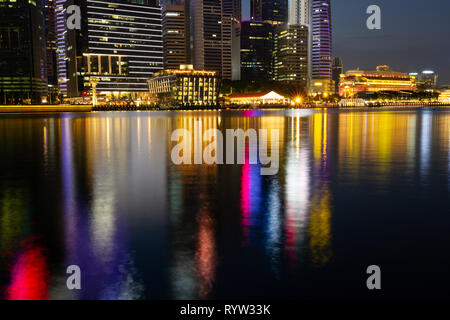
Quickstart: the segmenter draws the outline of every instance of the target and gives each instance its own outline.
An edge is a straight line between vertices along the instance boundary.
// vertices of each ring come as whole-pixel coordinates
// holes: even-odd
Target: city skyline
[[[20,23],[22,27],[36,25],[39,32],[31,33],[34,43],[47,41],[45,57],[40,58],[34,54],[32,64],[41,67],[45,74],[36,69],[33,73],[41,78],[49,92],[38,93],[35,87],[19,93],[17,85],[2,91],[3,102],[25,99],[44,104],[54,102],[86,103],[90,97],[93,105],[98,104],[97,93],[101,96],[101,104],[127,99],[138,104],[156,102],[149,93],[148,80],[163,69],[177,70],[182,65],[192,65],[196,71],[217,71],[218,81],[223,81],[217,93],[226,98],[234,92],[277,90],[297,102],[300,95],[327,101],[330,95],[338,102],[340,92],[350,92],[352,98],[357,92],[390,91],[388,84],[369,86],[355,74],[364,89],[349,90],[355,83],[339,88],[339,75],[335,73],[332,80],[332,60],[339,58],[341,76],[352,70],[374,70],[386,66],[390,71],[404,73],[411,84],[405,85],[413,91],[435,90],[446,84],[448,76],[438,65],[445,64],[447,57],[434,58],[444,52],[421,38],[421,34],[412,28],[406,36],[401,34],[402,28],[397,28],[398,36],[379,36],[384,32],[388,33],[404,20],[397,18],[395,26],[384,13],[389,6],[380,5],[376,29],[370,28],[368,17],[369,7],[345,7],[344,15],[352,15],[351,21],[360,21],[364,36],[354,26],[347,37],[342,31],[342,6],[330,0],[247,0],[189,0],[164,2],[148,0],[114,0],[102,1],[88,0],[72,7],[67,0],[47,0],[42,7],[24,0],[8,1],[10,8],[27,8],[44,19],[30,17]],[[0,39],[5,57],[14,49],[21,50],[21,44],[16,48],[11,38],[18,26],[15,22],[4,26]],[[3,72],[5,86],[9,84],[9,78],[15,71]],[[68,23],[74,16],[78,16],[77,27],[71,27]],[[412,32],[416,40],[404,43]],[[425,59],[424,46],[433,57]],[[196,97],[199,93],[194,90],[188,94]],[[422,20],[416,19],[414,23],[420,27]],[[26,32],[20,31],[18,36],[21,40]],[[436,100],[441,92],[433,92]],[[44,35],[39,35],[40,30],[45,30]],[[358,19],[357,8],[362,19]],[[404,59],[411,56],[415,59]],[[54,76],[56,70],[57,82]]]
[[[349,0],[344,3],[337,1],[331,1],[333,37],[333,57],[342,57],[345,71],[358,68],[365,69],[372,69],[381,64],[388,64],[395,70],[407,72],[420,72],[426,69],[431,69],[440,75],[437,83],[441,86],[450,84],[450,58],[448,54],[450,47],[450,43],[440,40],[446,38],[450,25],[447,19],[436,19],[436,6],[423,5],[423,1],[415,0],[381,1],[377,2],[382,11],[382,30],[369,30],[366,26],[366,21],[369,16],[366,12],[367,7],[374,1],[364,0]],[[243,0],[242,16],[244,21],[250,19],[250,0]],[[443,13],[448,12],[450,8],[450,1],[438,0],[433,3],[438,3]]]

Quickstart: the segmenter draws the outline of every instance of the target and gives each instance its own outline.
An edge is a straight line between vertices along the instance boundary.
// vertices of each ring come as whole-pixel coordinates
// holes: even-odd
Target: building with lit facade
[[[288,0],[251,0],[250,4],[251,6],[251,20],[262,21],[267,22],[273,25],[279,25],[287,23],[288,19]]]
[[[430,70],[425,70],[420,73],[420,74],[418,78],[418,86],[426,90],[432,90],[437,88],[437,84],[438,76],[434,71]]]
[[[231,17],[231,25],[232,31],[231,40],[232,62],[232,80],[236,81],[241,79],[241,64],[240,60],[241,32],[242,6],[242,0],[223,0],[223,12],[226,17]]]
[[[397,72],[390,70],[388,66],[380,66],[375,70],[370,71],[360,70],[351,70],[341,75],[339,90],[339,95],[346,97],[353,97],[356,93],[361,92],[397,91],[415,91],[417,90],[415,77],[402,72]]]
[[[224,10],[229,0],[191,0],[186,2],[187,6],[186,10],[189,12],[190,40],[190,46],[188,55],[190,63],[193,64],[195,69],[200,70],[205,70],[216,71],[222,79],[232,80],[233,76],[233,15],[228,10]]]
[[[188,33],[188,29],[186,15],[186,3],[178,3],[164,5],[162,11],[162,27],[163,33],[164,55],[164,69],[178,69],[180,65],[187,64],[188,40],[189,40]]]
[[[330,0],[311,0],[311,53],[311,77],[312,79],[310,89],[312,93],[329,92],[333,90],[331,78],[332,74],[332,36],[331,9]]]
[[[274,58],[273,69],[274,79],[278,81],[282,81],[294,83],[301,87],[306,87],[308,80],[308,44],[309,34],[308,27],[304,25],[284,25],[286,26],[277,28],[274,38]]]
[[[442,89],[441,90],[438,100],[442,103],[449,104],[450,104],[450,87]]]
[[[55,6],[56,4],[55,0],[43,0],[43,9],[45,24],[44,31],[45,29],[46,49],[46,60],[47,68],[48,84],[53,86],[57,86],[56,56],[57,49],[56,38],[56,15]]]
[[[189,107],[200,107],[215,106],[219,103],[217,100],[218,96],[219,80],[217,71],[195,70],[192,65],[183,65],[177,70],[164,70],[155,74],[148,82],[148,88],[150,97],[158,106],[166,108]]]
[[[95,85],[99,96],[104,96],[111,100],[137,100],[143,98],[148,94],[147,81],[153,74],[163,69],[162,15],[160,6],[153,5],[154,1],[148,0],[111,0],[105,1],[87,0],[80,3],[82,16],[86,18],[82,20],[81,30],[67,30],[65,22],[66,8],[69,4],[69,1],[57,0],[57,11],[58,74],[60,91],[67,96],[71,98],[79,97],[93,91]]]
[[[332,68],[332,77],[334,88],[334,92],[335,94],[339,94],[340,75],[343,73],[343,67],[342,58],[338,57],[336,57],[333,59]]]
[[[47,84],[46,55],[43,9],[41,1],[15,0],[0,1],[0,10],[3,14],[0,23],[0,104],[29,103],[41,103],[46,101],[48,89]]]
[[[311,0],[290,0],[288,4],[288,25],[303,25],[310,26],[311,22]]]
[[[265,22],[251,21],[242,22],[241,31],[241,79],[247,81],[257,81],[272,80],[273,36],[273,26],[270,24]]]
[[[232,94],[227,97],[228,104],[233,105],[243,106],[247,105],[254,106],[278,106],[289,105],[291,104],[291,100],[273,91],[269,92],[244,93],[240,94]]]

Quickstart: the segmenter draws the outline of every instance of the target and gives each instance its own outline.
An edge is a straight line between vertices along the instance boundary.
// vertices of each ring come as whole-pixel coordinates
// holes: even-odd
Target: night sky
[[[393,70],[407,72],[419,72],[425,69],[431,69],[438,73],[440,85],[450,84],[450,0],[333,0],[332,1],[333,40],[333,55],[343,57],[344,70],[360,67],[362,69],[374,69],[378,64],[389,64]],[[382,25],[382,30],[368,30],[366,26],[367,14],[365,13],[368,6],[373,4],[379,5],[381,9]],[[249,0],[243,0],[243,19],[249,19]]]

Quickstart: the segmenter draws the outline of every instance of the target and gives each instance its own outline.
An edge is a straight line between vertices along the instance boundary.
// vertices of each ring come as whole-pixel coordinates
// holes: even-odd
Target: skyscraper
[[[320,92],[329,91],[331,82],[332,46],[332,36],[331,13],[330,0],[312,0],[312,5],[311,48],[311,68],[312,86],[311,88],[313,92]]]
[[[44,32],[44,19],[41,1],[16,0],[14,1],[1,1],[0,4],[1,19],[0,24],[0,103],[4,104],[11,103],[38,103],[45,102],[47,94],[47,89],[46,51]]]
[[[164,63],[165,69],[179,69],[179,65],[187,64],[188,38],[185,2],[180,2],[173,4],[167,4],[163,6],[162,24],[164,49]]]
[[[188,6],[190,31],[190,50],[189,55],[191,62],[196,70],[206,70],[217,71],[222,79],[227,79],[231,80],[233,76],[232,61],[233,18],[231,14],[226,12],[223,6],[227,0],[191,0],[187,2]]]
[[[288,0],[251,0],[251,18],[252,20],[268,22],[274,25],[285,24],[288,20]]]
[[[232,37],[231,41],[232,45],[232,80],[240,80],[241,76],[240,48],[241,40],[240,42],[241,32],[241,25],[242,11],[241,6],[242,0],[223,0],[223,12],[227,17],[231,17],[232,22]]]
[[[289,25],[282,28],[277,28],[274,39],[274,57],[273,70],[275,80],[289,82],[299,87],[305,88],[308,82],[308,43],[309,33],[307,25],[297,25]]]
[[[55,0],[43,0],[43,9],[45,24],[44,31],[45,29],[46,49],[46,59],[47,67],[48,83],[53,86],[57,85],[56,55],[57,50],[56,39],[56,21]]]
[[[310,0],[289,0],[288,7],[288,25],[303,25],[310,26],[311,22],[311,13]]]
[[[269,23],[254,21],[247,21],[242,22],[241,41],[241,79],[244,80],[249,81],[272,80],[272,67],[273,37],[273,26]]]
[[[155,1],[145,0],[115,0],[101,1],[87,0],[80,2],[83,19],[81,30],[69,30],[63,35],[65,27],[60,24],[61,18],[57,22],[58,34],[59,72],[60,86],[67,91],[68,97],[77,97],[91,90],[95,82],[98,93],[118,99],[125,97],[135,98],[148,93],[147,80],[156,72],[163,69],[163,52],[161,7],[152,5]],[[60,15],[64,15],[65,10]],[[65,77],[67,81],[62,81]]]
[[[68,0],[54,0],[56,5],[55,7],[56,23],[56,45],[57,49],[56,56],[56,62],[57,80],[59,92],[64,96],[67,96],[68,92],[68,82],[67,59],[67,47],[68,43],[67,39],[66,10]]]

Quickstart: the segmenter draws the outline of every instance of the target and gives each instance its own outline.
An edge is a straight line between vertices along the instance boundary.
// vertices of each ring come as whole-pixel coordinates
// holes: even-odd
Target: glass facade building
[[[46,53],[43,10],[41,1],[13,0],[0,1],[0,103],[5,104],[28,103],[40,103],[45,102],[48,90],[47,84]]]
[[[278,81],[285,81],[290,82],[304,88],[308,82],[308,42],[309,34],[308,27],[304,25],[290,25],[283,28],[277,28],[274,39],[274,61],[273,65],[274,79]]]
[[[178,69],[180,65],[187,63],[187,58],[188,34],[187,30],[188,28],[187,24],[185,3],[178,3],[174,4],[167,4],[163,6],[162,24],[163,32],[164,56],[164,69]]]
[[[309,26],[311,22],[311,13],[310,0],[289,0],[288,15],[288,25],[305,25]]]
[[[311,4],[312,8],[311,43],[311,76],[315,86],[321,91],[325,90],[326,91],[332,89],[328,87],[331,85],[332,67],[332,33],[330,0],[312,0]]]
[[[267,22],[276,25],[283,24],[288,22],[288,0],[251,0],[251,20],[262,21]]]
[[[91,91],[95,82],[98,94],[112,95],[116,98],[139,95],[147,92],[147,80],[155,73],[163,69],[162,13],[159,6],[154,5],[154,1],[144,0],[110,0],[106,1],[87,0],[76,1],[81,8],[82,18],[81,30],[69,30],[61,24],[59,18],[64,16],[65,12],[57,12],[58,52],[59,80],[62,93],[65,88],[68,97],[77,97]],[[64,7],[66,8],[74,1],[65,1]]]
[[[189,59],[190,63],[193,64],[195,69],[216,71],[222,79],[232,80],[233,75],[232,60],[233,52],[232,48],[233,38],[233,16],[231,12],[227,12],[226,8],[232,9],[232,6],[224,6],[228,0],[191,0],[187,2],[189,15],[190,36]]]
[[[242,22],[241,39],[241,79],[244,80],[249,81],[272,80],[273,36],[273,26],[269,23],[253,21]]]

